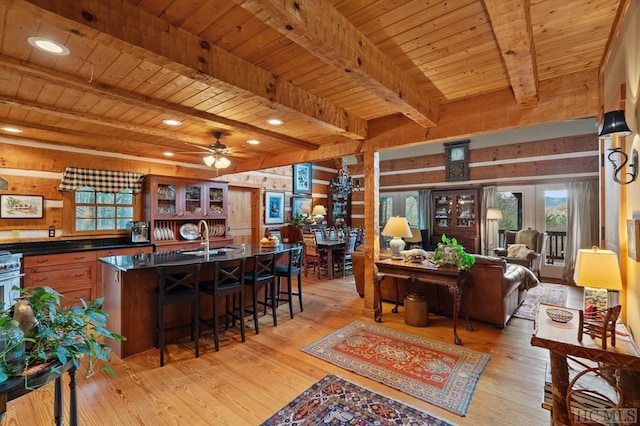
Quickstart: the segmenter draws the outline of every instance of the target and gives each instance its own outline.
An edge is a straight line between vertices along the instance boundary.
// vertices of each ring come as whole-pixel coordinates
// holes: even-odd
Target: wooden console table
[[[553,306],[540,303],[534,324],[534,333],[531,339],[531,345],[548,349],[550,353],[551,381],[553,398],[552,409],[552,422],[554,426],[571,424],[570,414],[567,405],[567,396],[569,384],[569,369],[567,357],[581,358],[609,366],[617,369],[619,373],[619,387],[621,391],[621,402],[623,407],[630,408],[638,408],[640,401],[640,353],[630,337],[617,338],[615,347],[607,346],[606,350],[602,349],[600,338],[594,339],[586,335],[580,343],[577,339],[579,325],[578,314],[578,309],[562,308],[573,313],[573,318],[567,323],[558,323],[551,320],[546,314],[546,308]],[[617,324],[617,331],[623,335],[628,334],[623,324]]]
[[[406,262],[403,260],[386,259],[376,262],[378,270],[378,276],[374,284],[374,317],[376,322],[382,322],[382,316],[380,283],[385,276],[396,278],[408,279],[413,284],[419,282],[447,286],[453,298],[453,331],[455,344],[461,345],[462,341],[457,334],[457,321],[464,288],[468,289],[468,294],[466,300],[465,316],[468,330],[472,331],[473,329],[468,316],[472,295],[472,288],[467,271],[460,271],[454,268],[439,268],[432,265],[426,261],[419,263]]]
[[[28,370],[26,384],[28,388],[25,387],[25,377],[22,375],[8,378],[5,382],[0,383],[0,425],[4,424],[4,419],[6,411],[7,402],[24,395],[54,380],[54,420],[56,425],[62,425],[64,418],[62,409],[63,405],[62,374],[66,371],[70,378],[69,386],[70,392],[69,415],[69,426],[77,426],[78,422],[77,410],[76,381],[75,375],[76,369],[72,361],[68,361],[65,365],[58,364],[46,365],[35,365]]]

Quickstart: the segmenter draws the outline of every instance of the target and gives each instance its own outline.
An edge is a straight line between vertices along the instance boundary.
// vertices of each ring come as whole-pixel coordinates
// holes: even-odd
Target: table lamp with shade
[[[592,302],[598,311],[618,304],[617,291],[622,290],[621,276],[617,254],[610,250],[603,250],[595,246],[591,249],[580,249],[577,254],[575,269],[573,279],[578,286],[585,287],[584,292],[585,312]],[[609,290],[613,290],[610,294]]]
[[[321,224],[324,220],[324,217],[327,213],[326,209],[324,205],[315,205],[312,210],[311,214],[314,218],[317,225]]]
[[[393,237],[389,244],[392,254],[392,259],[402,259],[403,257],[400,252],[405,249],[405,241],[401,238],[407,238],[412,236],[412,234],[408,223],[405,217],[394,216],[389,218],[382,232],[382,235]]]

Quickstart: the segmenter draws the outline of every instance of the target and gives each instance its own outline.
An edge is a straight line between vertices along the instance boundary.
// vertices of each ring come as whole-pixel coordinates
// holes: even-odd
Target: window
[[[117,193],[97,192],[92,187],[85,186],[74,191],[74,231],[77,232],[126,230],[134,218],[134,196],[132,189],[126,189]]]
[[[567,225],[567,190],[544,190],[545,214],[545,232],[559,232],[566,233]]]
[[[417,227],[419,222],[418,201],[418,195],[409,195],[405,197],[405,216],[408,222],[412,226]]]
[[[497,192],[497,199],[498,209],[502,211],[503,218],[499,222],[499,231],[510,230],[514,230],[514,231],[522,229],[523,223],[523,193],[519,192]]]

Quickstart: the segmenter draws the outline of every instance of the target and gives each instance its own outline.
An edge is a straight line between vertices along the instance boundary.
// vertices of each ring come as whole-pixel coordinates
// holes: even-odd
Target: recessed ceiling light
[[[261,143],[259,140],[254,139],[251,139],[247,140],[247,143],[253,145],[257,145]]]
[[[165,156],[170,157],[174,156],[174,153],[172,152],[167,151],[162,154]]]
[[[52,54],[64,56],[71,54],[69,50],[66,46],[46,38],[40,37],[29,37],[28,40],[29,44],[39,49],[47,52]]]
[[[284,121],[280,119],[276,118],[271,118],[266,121],[266,122],[271,125],[278,126],[284,124]]]
[[[174,126],[178,126],[182,124],[182,122],[178,120],[174,119],[166,119],[162,120],[162,122],[167,125]]]
[[[12,133],[21,133],[24,131],[22,130],[14,127],[10,127],[4,126],[6,127],[0,127],[1,130]]]

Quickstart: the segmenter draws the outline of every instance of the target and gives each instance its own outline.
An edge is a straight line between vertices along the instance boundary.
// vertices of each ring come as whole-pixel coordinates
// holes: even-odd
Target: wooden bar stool
[[[244,275],[244,283],[252,288],[252,309],[245,309],[245,312],[253,314],[255,334],[259,334],[257,310],[258,305],[264,305],[265,315],[267,307],[272,307],[273,324],[277,327],[276,308],[276,302],[274,281],[275,275],[275,252],[269,253],[257,254],[252,257],[253,263],[251,270]],[[263,286],[265,290],[265,301],[258,300],[258,291]]]
[[[225,297],[225,331],[228,330],[230,316],[232,321],[232,325],[235,325],[235,319],[239,320],[241,336],[241,341],[245,343],[245,329],[243,317],[244,307],[244,258],[230,260],[213,262],[213,279],[210,281],[204,281],[200,283],[200,291],[212,296],[213,304],[213,317],[211,321],[213,328],[215,351],[219,351],[219,318],[218,307],[220,298]],[[231,306],[229,303],[229,296],[232,296]],[[236,296],[239,300],[236,304]]]
[[[160,354],[160,366],[164,366],[165,340],[165,325],[164,310],[165,306],[188,302],[191,302],[191,313],[192,317],[191,326],[191,337],[195,344],[195,357],[199,358],[199,280],[200,264],[194,264],[190,265],[176,265],[158,266],[157,269],[159,275],[158,300],[158,308],[157,325]],[[178,327],[182,325],[176,325],[172,327]]]
[[[276,308],[279,304],[279,302],[286,302],[289,304],[290,318],[294,318],[292,300],[294,296],[298,296],[300,309],[301,313],[303,311],[302,294],[302,281],[301,277],[302,273],[302,246],[298,245],[290,249],[288,254],[289,258],[287,264],[276,264],[275,269],[275,274],[277,278],[276,303]],[[297,292],[292,292],[292,282],[294,276],[297,276]],[[286,291],[282,290],[281,285],[281,278],[287,278],[287,286]]]

